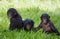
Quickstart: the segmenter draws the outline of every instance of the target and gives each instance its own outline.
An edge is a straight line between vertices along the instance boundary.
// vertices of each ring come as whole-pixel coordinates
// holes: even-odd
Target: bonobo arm
[[[50,26],[52,30],[52,31],[56,33],[56,35],[60,35],[60,34],[57,29],[52,22],[50,22]]]

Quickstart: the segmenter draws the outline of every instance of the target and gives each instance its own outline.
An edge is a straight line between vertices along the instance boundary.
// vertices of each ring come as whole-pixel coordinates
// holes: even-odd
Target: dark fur
[[[52,33],[53,32],[57,34],[55,35],[60,35],[60,34],[57,29],[56,29],[54,25],[50,20],[50,16],[47,14],[42,14],[41,18],[41,22],[39,26],[38,25],[38,29],[42,28],[43,30],[43,32],[48,33]]]
[[[34,21],[30,20],[31,19],[28,19],[24,20],[24,30],[29,31],[34,27]]]
[[[7,15],[10,20],[10,25],[9,29],[12,30],[17,29],[15,28],[20,29],[24,26],[23,25],[22,18],[18,13],[16,9],[12,8],[11,8],[7,11]]]

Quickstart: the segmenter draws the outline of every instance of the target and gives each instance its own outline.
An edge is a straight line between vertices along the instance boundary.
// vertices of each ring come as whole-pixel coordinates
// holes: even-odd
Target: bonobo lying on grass
[[[34,21],[30,19],[27,19],[23,21],[24,25],[22,26],[24,26],[24,30],[27,31],[32,31],[30,30],[34,28]]]

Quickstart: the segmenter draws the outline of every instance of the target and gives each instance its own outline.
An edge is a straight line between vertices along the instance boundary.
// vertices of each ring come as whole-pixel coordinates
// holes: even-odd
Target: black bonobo
[[[7,15],[10,20],[10,25],[9,29],[12,30],[17,29],[21,29],[23,27],[23,23],[21,15],[19,15],[16,9],[12,8],[10,8],[9,10],[8,8]]]
[[[30,19],[26,19],[25,21],[24,19],[24,30],[29,31],[32,29],[33,29],[34,25],[34,21]]]

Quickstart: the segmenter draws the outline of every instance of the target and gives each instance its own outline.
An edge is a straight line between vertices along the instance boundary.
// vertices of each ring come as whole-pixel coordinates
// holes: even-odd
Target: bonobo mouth
[[[9,17],[10,20],[12,17]]]
[[[42,23],[46,25],[48,23]]]

